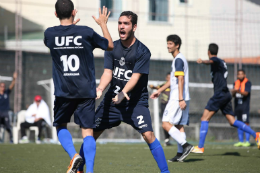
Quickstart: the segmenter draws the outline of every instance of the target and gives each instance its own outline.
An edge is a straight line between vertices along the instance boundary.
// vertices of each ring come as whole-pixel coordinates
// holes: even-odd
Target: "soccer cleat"
[[[171,145],[170,141],[169,138],[165,139],[164,144],[164,146],[171,146],[172,144]]]
[[[190,152],[195,153],[204,153],[204,147],[202,148],[197,147],[199,146],[195,146],[193,150]]]
[[[184,162],[183,161],[190,153],[194,148],[194,146],[188,143],[184,143],[186,144],[182,145],[183,149],[183,153],[179,159],[176,159],[180,162]]]
[[[260,149],[260,132],[257,132],[256,135],[256,139],[255,137],[256,143],[257,144],[259,151]]]
[[[67,173],[77,173],[77,170],[79,167],[83,162],[83,161],[82,157],[78,154],[76,153],[72,159],[68,168]]]
[[[177,155],[171,159],[168,160],[168,162],[177,162],[180,157],[181,157],[183,153],[177,153]]]
[[[29,141],[27,137],[25,136],[26,137],[21,137],[23,138],[19,140],[19,143],[22,144],[29,143]]]
[[[238,142],[233,145],[236,147],[242,147],[244,143],[242,142]]]
[[[244,147],[250,147],[251,146],[250,142],[246,141],[248,142],[245,142],[241,145]]]

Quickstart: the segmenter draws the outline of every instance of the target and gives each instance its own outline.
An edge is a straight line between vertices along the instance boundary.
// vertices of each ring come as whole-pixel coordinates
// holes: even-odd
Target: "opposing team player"
[[[162,123],[162,127],[176,140],[178,144],[178,148],[177,155],[168,161],[170,162],[174,162],[178,161],[182,162],[188,155],[192,151],[194,147],[188,143],[187,143],[186,139],[186,135],[184,129],[184,125],[189,125],[189,99],[190,101],[189,92],[189,74],[188,65],[187,61],[183,55],[180,51],[181,43],[182,45],[181,38],[177,35],[169,35],[167,38],[167,44],[168,52],[171,53],[174,59],[172,63],[172,67],[171,78],[165,85],[160,88],[149,97],[153,99],[160,97],[159,96],[162,92],[169,87],[171,87],[170,98],[169,102],[168,102],[163,114]]]
[[[137,15],[130,11],[125,11],[121,13],[118,22],[118,30],[120,39],[114,42],[114,50],[110,52],[106,51],[104,59],[104,72],[101,78],[99,86],[97,88],[97,98],[99,98],[106,87],[110,84],[110,86],[103,100],[97,109],[95,118],[96,120],[96,127],[94,130],[94,136],[96,140],[101,135],[103,131],[119,125],[122,121],[130,125],[140,133],[141,133],[144,139],[147,143],[155,160],[162,173],[169,173],[168,167],[162,147],[159,142],[155,137],[153,132],[150,114],[148,107],[148,94],[147,87],[149,70],[149,66],[151,54],[148,48],[135,37],[134,33],[137,28]],[[79,171],[79,173],[84,169],[82,167]]]
[[[218,49],[218,45],[213,43],[209,45],[208,54],[210,60],[204,60],[198,59],[196,63],[202,64],[206,64],[211,65],[211,70],[212,80],[214,87],[214,93],[213,97],[211,97],[206,106],[203,114],[201,118],[201,122],[200,135],[199,145],[194,148],[193,153],[204,153],[204,145],[206,137],[208,130],[208,124],[213,115],[220,109],[227,119],[230,125],[250,134],[255,138],[258,148],[260,149],[260,132],[255,132],[248,126],[244,123],[238,120],[235,120],[234,114],[232,108],[231,101],[232,97],[227,86],[227,77],[228,75],[227,66],[225,62],[217,57]]]
[[[72,0],[58,0],[55,5],[56,15],[60,20],[60,26],[57,26],[49,28],[45,31],[44,43],[50,50],[53,63],[53,77],[55,89],[54,118],[53,126],[56,126],[58,138],[65,151],[69,154],[71,161],[67,173],[76,173],[77,169],[83,161],[80,155],[78,155],[74,148],[71,135],[67,129],[67,125],[73,113],[74,115],[75,124],[79,124],[82,130],[82,135],[84,139],[83,145],[84,153],[88,158],[87,165],[87,172],[93,172],[95,154],[96,152],[96,145],[95,140],[93,137],[93,129],[95,126],[95,107],[96,89],[95,72],[93,54],[93,50],[96,48],[100,48],[104,50],[113,50],[113,42],[107,28],[106,24],[110,13],[107,14],[107,8],[103,7],[103,13],[99,8],[99,17],[97,20],[94,16],[95,21],[99,24],[103,32],[104,36],[103,38],[92,29],[86,26],[78,26],[74,25],[77,21],[73,23],[76,12]]]
[[[234,102],[234,106],[235,110],[234,112],[237,119],[238,120],[243,122],[249,126],[249,111],[250,107],[251,87],[251,83],[246,76],[245,72],[243,69],[239,69],[237,73],[237,79],[234,84],[234,88],[231,91],[233,97],[235,97]],[[251,145],[250,142],[250,135],[249,133],[245,133],[246,138],[246,142],[244,142],[244,132],[238,128],[238,130],[237,128],[238,134],[239,142],[234,144],[234,146],[241,147],[241,146],[245,147],[249,147]]]

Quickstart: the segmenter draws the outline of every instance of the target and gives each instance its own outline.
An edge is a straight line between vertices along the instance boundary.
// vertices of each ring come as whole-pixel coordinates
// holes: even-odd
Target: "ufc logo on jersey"
[[[126,70],[121,68],[115,67],[114,71],[113,72],[114,76],[118,77],[119,78],[123,75],[125,78],[126,79],[130,80],[132,72],[132,70],[130,70],[124,71]]]
[[[64,46],[69,46],[69,45],[72,41],[75,45],[79,46],[83,44],[78,42],[80,38],[81,40],[82,38],[82,36],[76,36],[74,39],[73,36],[62,36],[61,38],[57,37],[55,37],[55,42],[56,46],[62,46],[66,45]]]

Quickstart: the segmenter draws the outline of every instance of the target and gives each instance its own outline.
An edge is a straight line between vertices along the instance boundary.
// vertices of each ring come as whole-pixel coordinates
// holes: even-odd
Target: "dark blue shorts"
[[[242,110],[236,109],[235,110],[235,115],[237,119],[237,120],[241,121],[245,123],[249,123],[249,112],[246,112]]]
[[[95,126],[95,99],[93,98],[88,98],[72,99],[60,97],[56,97],[54,103],[54,119],[53,126],[57,126],[66,123],[70,122],[71,117],[74,113],[74,122],[84,128],[94,128]]]
[[[140,105],[137,105],[133,107],[118,107],[111,104],[112,105],[104,105],[102,101],[100,105],[97,109],[95,117],[96,127],[93,131],[100,131],[114,127],[115,127],[121,124],[121,122],[124,122],[130,125],[140,133],[143,133],[149,131],[153,131],[150,113],[148,107]]]
[[[204,108],[210,111],[214,111],[216,112],[220,109],[224,115],[228,115],[226,114],[233,115],[234,117],[234,113],[232,109],[232,105],[231,103],[232,97],[230,93],[228,92],[222,92],[218,93],[215,93],[210,99],[208,102],[206,107]]]

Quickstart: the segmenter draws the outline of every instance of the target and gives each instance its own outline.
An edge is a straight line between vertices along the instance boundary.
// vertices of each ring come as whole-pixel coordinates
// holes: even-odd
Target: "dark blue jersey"
[[[125,98],[118,106],[134,105],[141,105],[148,106],[148,92],[147,88],[149,69],[150,60],[151,54],[148,48],[138,40],[136,39],[135,43],[131,47],[127,48],[123,46],[120,40],[114,41],[114,50],[109,52],[107,50],[105,53],[104,68],[107,69],[113,70],[113,77],[108,90],[104,98],[105,104],[111,103],[113,97],[115,97],[118,93],[122,91],[126,84],[130,79],[133,73],[141,73],[142,75],[136,85],[132,91],[128,93],[130,99],[128,102]]]
[[[7,111],[10,109],[9,100],[9,95],[11,91],[10,89],[6,89],[6,91],[5,89],[3,94],[4,95],[0,94],[0,112]]]
[[[44,34],[44,43],[50,50],[53,62],[53,78],[55,89],[55,96],[69,98],[96,98],[96,90],[95,71],[93,55],[93,50],[96,48],[100,48],[106,50],[108,46],[108,40],[104,38],[99,35],[92,29],[86,26],[80,26],[74,25],[64,26],[63,25],[52,27],[47,29]]]
[[[251,89],[251,82],[249,81],[248,80],[245,84],[245,91],[249,92],[248,93],[248,95],[246,96],[241,95],[240,93],[236,93],[234,102],[235,108],[235,112],[241,112],[241,114],[249,114],[250,105]]]
[[[214,87],[214,93],[222,92],[226,92],[229,91],[227,87],[227,78],[228,74],[227,67],[226,63],[222,60],[216,57],[213,57],[209,59],[213,61],[213,64],[211,64],[211,72],[212,80]]]

